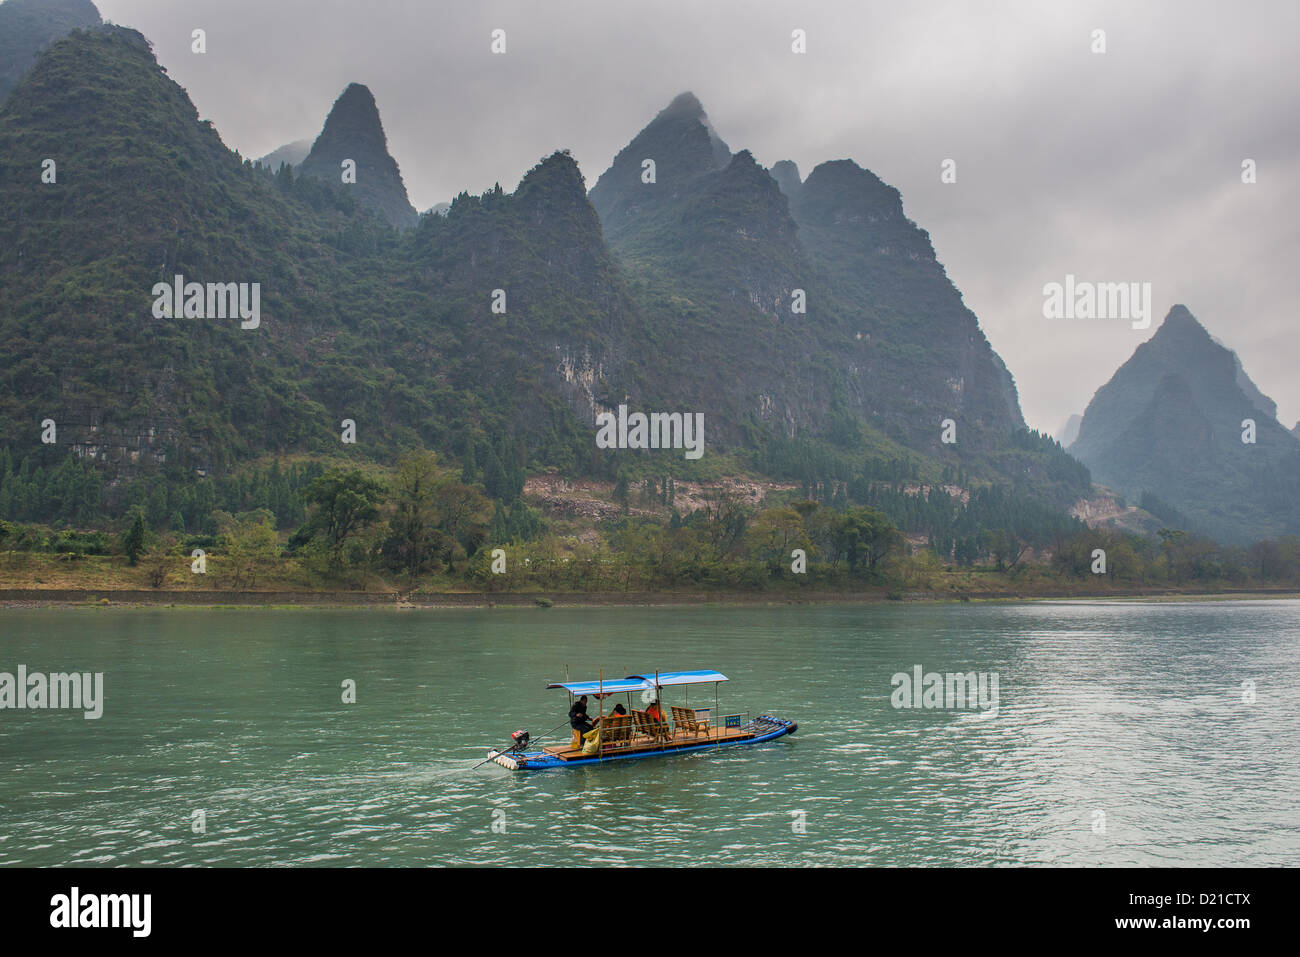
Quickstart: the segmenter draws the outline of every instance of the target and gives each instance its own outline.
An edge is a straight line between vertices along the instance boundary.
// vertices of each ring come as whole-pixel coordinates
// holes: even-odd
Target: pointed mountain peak
[[[1156,337],[1171,338],[1186,338],[1190,337],[1208,342],[1213,340],[1209,333],[1184,304],[1175,304],[1166,316],[1156,333]]]
[[[645,126],[615,158],[613,164],[599,178],[590,193],[590,199],[599,214],[608,235],[616,237],[666,202],[671,202],[702,178],[725,168],[731,159],[731,150],[712,127],[698,98],[688,92],[678,95]]]
[[[1180,365],[1209,364],[1218,369],[1226,370],[1230,368],[1233,381],[1253,406],[1271,419],[1276,417],[1277,407],[1275,402],[1261,392],[1246,372],[1239,356],[1228,346],[1212,335],[1183,304],[1173,306],[1157,331],[1145,347],[1165,356],[1167,361]]]
[[[585,189],[583,177],[577,163],[568,150],[558,150],[543,159],[525,175],[521,182],[521,186],[532,181],[545,181],[552,184],[576,185],[585,196]]]
[[[802,180],[797,166],[792,160],[780,160],[770,170],[771,174],[787,197],[792,197],[798,192],[802,185]]]
[[[352,82],[345,89],[337,99],[327,120],[327,125],[337,114],[352,115],[364,118],[369,121],[379,124],[379,114],[375,99],[368,87],[363,84]]]
[[[338,146],[349,145],[371,149],[378,149],[387,155],[387,143],[376,102],[370,90],[362,84],[350,83],[335,101],[328,114],[322,131],[313,144],[312,152],[319,150],[328,151]]]
[[[898,191],[884,183],[875,173],[861,166],[852,159],[826,161],[817,165],[803,184],[810,189],[822,190],[851,189],[868,194],[874,194],[899,196]]]
[[[555,244],[573,249],[579,247],[589,248],[590,255],[595,255],[594,247],[604,248],[599,220],[588,199],[584,178],[576,162],[567,150],[560,150],[543,159],[524,175],[512,197],[530,227],[543,230]]]
[[[544,203],[549,207],[578,204],[587,207],[587,196],[584,178],[576,162],[567,150],[559,150],[546,157],[524,175],[516,191],[516,195],[527,202],[535,201]]]
[[[692,148],[703,142],[698,134],[701,129],[707,135],[709,166],[716,169],[724,167],[730,159],[731,151],[712,126],[701,102],[692,92],[687,91],[676,96],[633,140],[630,147],[663,139],[684,139]]]
[[[1184,305],[1170,310],[1154,337],[1140,345],[1090,401],[1072,454],[1089,467],[1098,481],[1128,495],[1149,491],[1187,516],[1197,531],[1234,542],[1278,534],[1288,520],[1279,499],[1260,491],[1269,487],[1269,475],[1295,469],[1296,448],[1276,419],[1276,405],[1253,384],[1233,350],[1216,340]],[[1257,451],[1242,456],[1242,422],[1247,418],[1255,420],[1258,433]]]
[[[733,155],[729,164],[729,168],[761,169],[751,153],[748,149],[744,149]]]
[[[882,181],[877,175],[850,159],[822,162],[813,169],[798,192],[798,218],[816,222],[834,222],[857,221],[869,217],[902,218],[902,199],[898,190]]]
[[[702,103],[692,92],[686,91],[676,96],[665,109],[660,112],[659,117],[674,116],[679,116],[697,119],[707,124],[707,118]]]
[[[362,204],[379,211],[392,225],[402,228],[413,226],[418,217],[408,198],[398,165],[388,151],[386,136],[373,94],[362,84],[350,83],[333,105],[320,134],[300,167],[302,173],[342,184],[343,163],[349,159],[355,163],[355,183],[349,183],[347,188],[354,188]]]

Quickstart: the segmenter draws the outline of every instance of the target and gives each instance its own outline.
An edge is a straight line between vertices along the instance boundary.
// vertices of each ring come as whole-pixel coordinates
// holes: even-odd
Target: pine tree
[[[464,456],[461,477],[462,484],[470,485],[474,484],[478,470],[475,451],[475,442],[471,439],[466,442],[466,450]]]
[[[138,509],[134,513],[134,520],[122,543],[122,548],[128,559],[130,565],[135,566],[144,549],[144,544],[146,528],[143,512]]]
[[[509,534],[507,514],[498,501],[495,505],[494,512],[490,527],[490,538],[493,544],[505,545],[509,542]]]

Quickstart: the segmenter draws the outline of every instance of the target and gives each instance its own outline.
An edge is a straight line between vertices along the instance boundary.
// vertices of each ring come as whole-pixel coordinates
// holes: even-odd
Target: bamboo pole
[[[663,725],[663,715],[662,711],[663,703],[661,699],[661,689],[659,683],[659,673],[656,668],[655,675],[655,702],[658,714],[657,721]],[[658,738],[661,751],[663,748],[663,735],[661,729],[658,734]]]

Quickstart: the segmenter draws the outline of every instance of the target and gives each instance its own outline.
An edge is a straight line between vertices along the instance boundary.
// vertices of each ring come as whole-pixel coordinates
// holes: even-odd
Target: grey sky
[[[804,176],[824,159],[852,158],[901,190],[907,214],[930,233],[939,257],[1014,375],[1029,424],[1054,433],[1153,331],[1173,303],[1183,302],[1217,338],[1233,349],[1289,427],[1300,417],[1296,310],[1300,297],[1300,96],[1300,5],[1293,1],[1125,3],[814,0],[515,0],[508,2],[417,0],[95,0],[106,19],[138,29],[152,41],[160,61],[232,147],[251,157],[318,133],[331,103],[351,80],[371,87],[413,202],[418,209],[499,183],[509,191],[528,168],[556,148],[570,148],[591,186],[620,148],[678,92],[692,89],[733,151],[748,147],[763,165],[793,158]],[[1082,280],[1151,282],[1155,318],[1147,332],[1120,321],[1050,321],[1042,317],[1042,286],[1071,273]],[[207,55],[190,53],[190,31],[200,26],[209,34]],[[489,53],[489,33],[506,29],[508,54]],[[789,52],[794,28],[807,30],[807,55]],[[1244,158],[1258,162],[1258,184],[1240,183]],[[940,184],[940,163],[957,161],[957,184]],[[1107,53],[1090,53],[1091,31],[1106,30]]]

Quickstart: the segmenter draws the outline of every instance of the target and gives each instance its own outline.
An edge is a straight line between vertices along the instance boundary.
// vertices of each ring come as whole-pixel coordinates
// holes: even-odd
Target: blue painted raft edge
[[[606,764],[612,761],[665,757],[694,751],[719,749],[725,747],[754,745],[775,739],[796,732],[798,727],[797,722],[774,718],[770,720],[783,722],[783,726],[760,736],[744,740],[697,745],[679,748],[569,760],[563,760],[538,752],[526,752],[519,757],[532,759],[528,763],[519,765],[517,771],[537,771],[562,770],[573,767],[597,764]]]

